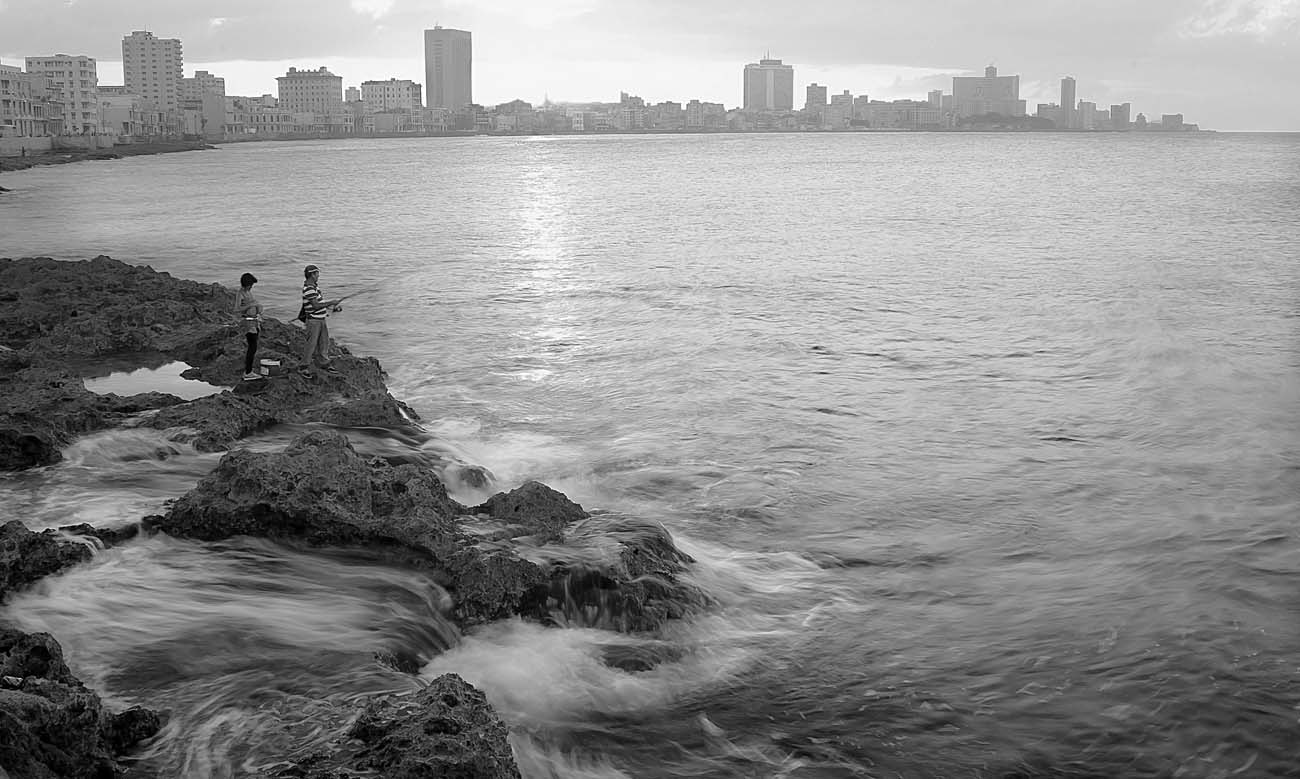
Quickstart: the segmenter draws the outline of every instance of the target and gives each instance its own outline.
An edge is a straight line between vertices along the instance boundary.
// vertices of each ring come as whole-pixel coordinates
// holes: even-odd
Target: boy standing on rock
[[[241,288],[236,294],[235,309],[247,342],[244,364],[243,380],[248,381],[263,379],[261,375],[254,373],[254,360],[258,347],[259,336],[262,320],[262,306],[252,293],[252,287],[258,280],[250,273],[243,273],[240,279]]]
[[[330,338],[326,322],[329,313],[341,310],[340,299],[325,300],[318,287],[319,269],[315,264],[308,264],[304,270],[305,279],[302,294],[302,300],[306,316],[306,342],[299,370],[304,376],[311,377],[313,366],[318,366],[327,373],[336,375],[340,373],[332,364],[327,355]]]

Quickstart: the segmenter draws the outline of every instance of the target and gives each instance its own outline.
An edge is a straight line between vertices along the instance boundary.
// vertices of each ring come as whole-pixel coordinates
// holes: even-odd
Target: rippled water
[[[716,610],[648,637],[505,622],[460,635],[442,621],[437,588],[417,574],[249,541],[214,546],[159,538],[132,543],[10,601],[4,615],[62,640],[74,668],[111,699],[167,706],[174,723],[150,750],[151,761],[191,776],[240,776],[336,733],[345,703],[412,683],[370,659],[379,649],[418,655],[428,676],[453,670],[482,688],[511,726],[516,755],[527,777],[842,776],[1299,776],[1300,514],[1300,136],[1211,135],[810,134],[269,143],[9,173],[0,205],[0,256],[112,257],[230,286],[249,269],[272,316],[292,316],[302,264],[319,263],[327,295],[379,285],[330,322],[336,339],[385,363],[394,392],[425,417],[430,461],[485,465],[504,489],[537,477],[584,504],[659,519],[700,563],[692,575],[720,602]],[[190,487],[216,460],[135,429],[82,440],[63,464],[0,478],[0,501],[33,526],[130,522]],[[602,659],[622,649],[664,660],[641,674],[614,669]],[[359,447],[402,451],[418,444],[354,431]],[[249,444],[280,447],[298,430],[281,429]]]

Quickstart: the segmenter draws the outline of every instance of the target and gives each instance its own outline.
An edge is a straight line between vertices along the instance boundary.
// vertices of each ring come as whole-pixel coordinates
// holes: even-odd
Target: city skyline
[[[480,8],[462,0],[416,3],[409,0],[282,0],[267,7],[242,0],[201,4],[179,0],[163,8],[130,0],[78,1],[0,0],[0,28],[12,32],[0,41],[0,63],[21,65],[24,57],[63,54],[96,57],[101,84],[121,84],[121,36],[137,29],[185,42],[185,75],[204,69],[226,79],[228,95],[275,93],[276,79],[290,68],[328,68],[352,87],[366,80],[409,79],[424,84],[423,30],[439,25],[474,33],[474,101],[489,106],[513,100],[609,101],[624,90],[653,101],[701,99],[736,107],[744,100],[739,65],[769,56],[794,66],[796,92],[812,82],[885,99],[923,96],[935,88],[949,90],[952,76],[977,76],[990,64],[1021,76],[1020,95],[1030,105],[1058,101],[1062,77],[1075,76],[1079,97],[1101,105],[1129,102],[1149,116],[1178,111],[1220,130],[1300,130],[1300,107],[1275,97],[1292,91],[1287,78],[1300,64],[1300,0],[1155,0],[1136,9],[1110,0],[1089,4],[1086,13],[1062,2],[1026,3],[1013,14],[978,3],[881,2],[868,9],[823,0],[802,6],[799,13],[763,13],[767,0],[724,8],[722,4],[628,3],[616,7],[601,0],[561,0],[542,9],[511,0]]]

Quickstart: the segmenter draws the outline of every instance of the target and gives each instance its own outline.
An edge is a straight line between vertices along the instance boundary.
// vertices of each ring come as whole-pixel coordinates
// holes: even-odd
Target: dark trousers
[[[259,333],[255,332],[248,332],[246,336],[247,345],[244,364],[245,366],[245,374],[253,373],[254,358],[258,348]]]

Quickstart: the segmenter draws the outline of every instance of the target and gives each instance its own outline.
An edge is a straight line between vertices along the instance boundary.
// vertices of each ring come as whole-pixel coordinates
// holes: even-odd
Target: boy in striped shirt
[[[318,366],[327,373],[336,375],[340,373],[332,364],[327,354],[330,340],[326,321],[330,312],[342,310],[339,305],[340,299],[325,300],[318,287],[319,269],[315,264],[309,264],[304,270],[305,279],[302,294],[302,299],[306,314],[306,342],[299,369],[305,376],[312,377],[312,366]]]

